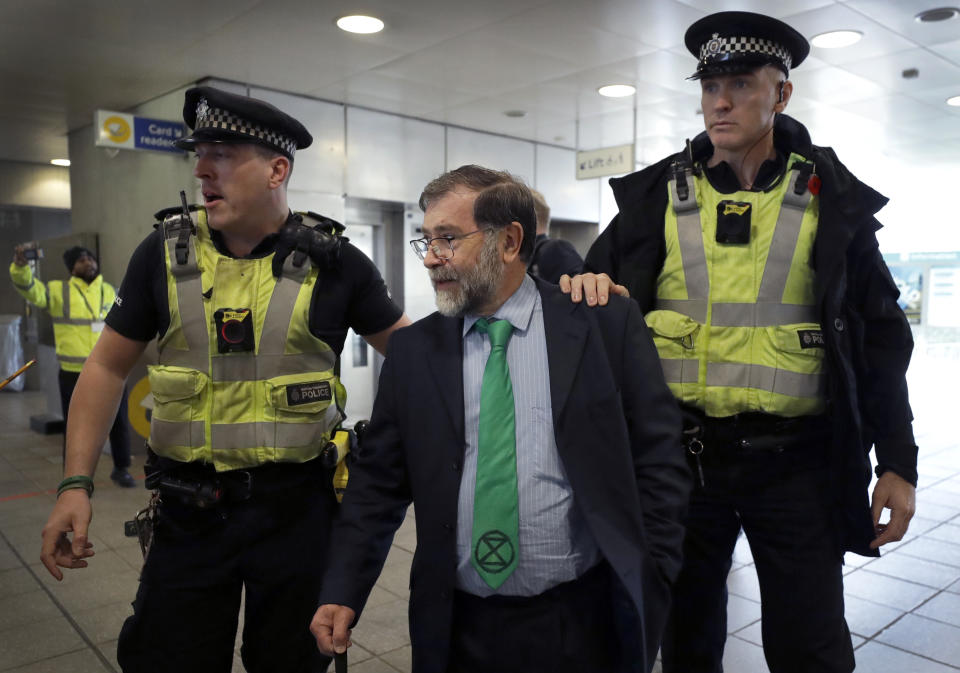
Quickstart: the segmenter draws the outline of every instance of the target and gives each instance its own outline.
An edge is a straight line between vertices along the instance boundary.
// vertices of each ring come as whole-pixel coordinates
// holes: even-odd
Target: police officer
[[[63,418],[67,420],[71,398],[82,368],[104,328],[104,319],[117,296],[114,287],[102,278],[96,256],[90,249],[75,245],[64,252],[63,260],[71,277],[67,281],[51,280],[46,285],[34,276],[26,258],[24,246],[16,246],[10,269],[10,276],[15,289],[25,300],[39,308],[48,310],[52,318],[57,358],[60,366],[58,380]],[[118,409],[109,432],[111,450],[114,466],[110,476],[113,482],[124,488],[132,488],[137,484],[128,470],[131,462],[126,390],[123,388]]]
[[[751,546],[760,583],[764,653],[771,672],[853,671],[854,658],[843,609],[842,560],[845,550],[876,557],[879,546],[902,538],[915,508],[916,450],[904,377],[913,345],[910,329],[896,302],[898,292],[877,248],[875,216],[888,200],[853,176],[829,148],[814,146],[805,127],[783,113],[794,91],[787,74],[809,54],[805,38],[783,22],[750,12],[723,12],[700,19],[688,29],[684,42],[699,62],[691,79],[700,80],[705,130],[683,151],[639,172],[611,182],[620,212],[590,249],[585,268],[601,275],[562,280],[577,300],[603,305],[610,290],[635,297],[643,310],[659,352],[665,376],[686,417],[687,451],[696,481],[688,515],[683,568],[674,593],[674,606],[662,649],[664,673],[720,671],[726,631],[726,579],[741,526]],[[870,447],[875,447],[878,481],[869,504]],[[883,508],[891,509],[889,524],[879,523]]]
[[[340,352],[350,326],[382,353],[391,332],[410,322],[392,302],[377,269],[359,250],[336,237],[336,226],[321,216],[292,214],[285,195],[296,150],[310,146],[312,137],[298,121],[267,103],[206,86],[186,91],[183,119],[195,130],[181,145],[194,152],[204,205],[191,212],[166,211],[160,226],[135,250],[107,326],[78,383],[77,419],[68,426],[66,479],[59,485],[57,502],[43,533],[42,563],[59,580],[62,568],[84,568],[93,552],[87,539],[95,453],[118,399],[122,381],[151,339],[158,335],[159,364],[149,369],[154,404],[149,442],[148,483],[159,488],[159,504],[154,539],[146,559],[132,615],[123,626],[116,655],[124,671],[231,671],[241,592],[246,589],[242,657],[247,671],[314,671],[326,669],[307,628],[316,605],[328,531],[335,504],[330,476],[318,455],[343,417],[345,394],[338,377]]]

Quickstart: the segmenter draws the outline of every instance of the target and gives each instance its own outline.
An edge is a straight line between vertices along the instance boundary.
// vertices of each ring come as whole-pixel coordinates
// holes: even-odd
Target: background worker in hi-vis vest
[[[93,349],[105,326],[104,320],[116,296],[115,287],[103,280],[95,254],[87,248],[76,245],[65,252],[63,258],[71,277],[66,281],[52,280],[45,284],[34,276],[26,258],[24,246],[16,246],[10,269],[10,276],[16,290],[28,302],[50,313],[53,323],[56,353],[60,367],[58,378],[63,419],[67,421],[70,401],[85,361]],[[122,487],[131,488],[137,484],[128,471],[131,463],[129,425],[127,419],[127,394],[124,386],[118,409],[109,432],[111,450],[114,466],[110,476],[113,482]]]
[[[640,305],[659,352],[665,376],[684,413],[688,457],[696,482],[686,523],[684,561],[662,650],[664,673],[721,671],[726,628],[726,579],[741,526],[751,546],[761,589],[764,654],[772,673],[854,670],[854,656],[844,615],[842,561],[845,550],[877,557],[879,546],[902,538],[915,509],[916,455],[905,376],[913,345],[910,328],[896,301],[898,292],[877,248],[875,215],[888,200],[850,174],[830,148],[814,146],[805,127],[783,113],[795,89],[787,74],[809,54],[807,39],[783,22],[750,12],[723,12],[700,19],[687,30],[684,43],[699,62],[691,79],[699,80],[705,129],[685,150],[639,172],[611,182],[620,212],[589,250],[586,276],[562,281],[575,301],[604,304],[609,292],[629,293]],[[878,481],[869,502],[870,447],[875,448]],[[879,523],[884,508],[891,510],[888,524]]]
[[[242,594],[245,607],[241,656],[247,672],[307,673],[326,670],[329,660],[321,656],[308,629],[318,599],[330,525],[336,509],[332,467],[324,450],[344,418],[345,391],[339,380],[339,358],[349,327],[382,353],[392,331],[410,322],[392,301],[376,267],[359,250],[338,236],[341,226],[319,215],[291,213],[286,192],[296,150],[308,147],[313,138],[300,122],[266,102],[207,87],[194,87],[185,93],[184,120],[195,131],[177,144],[197,154],[194,172],[204,199],[202,207],[181,207],[158,212],[158,227],[134,252],[105,329],[79,380],[67,436],[66,475],[43,534],[41,559],[53,576],[62,580],[61,568],[84,568],[92,554],[87,535],[91,515],[93,456],[120,395],[121,383],[151,339],[158,337],[158,363],[148,369],[154,403],[148,447],[147,484],[159,497],[133,615],[125,621],[117,645],[118,662],[125,672],[195,671],[230,672]]]

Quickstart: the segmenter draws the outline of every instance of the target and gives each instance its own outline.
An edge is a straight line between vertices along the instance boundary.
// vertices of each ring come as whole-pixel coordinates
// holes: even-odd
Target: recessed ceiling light
[[[68,167],[72,164],[69,159],[54,159],[50,161],[50,163],[57,166]]]
[[[960,107],[960,95],[959,95],[948,98],[946,101],[947,105],[956,107]]]
[[[504,115],[511,118],[521,118],[527,116],[527,111],[518,109],[513,109],[511,110],[507,110],[503,112]]]
[[[930,9],[919,13],[915,16],[915,20],[922,23],[927,23],[938,22],[948,20],[960,15],[960,9],[953,7],[944,7],[940,8]]]
[[[840,48],[850,46],[861,40],[864,34],[860,31],[850,30],[839,30],[823,33],[812,37],[810,41],[813,46],[829,49]]]
[[[347,32],[362,34],[370,34],[380,32],[384,27],[384,22],[376,17],[361,15],[351,15],[338,18],[335,25]]]
[[[627,97],[635,94],[636,90],[634,86],[622,84],[612,84],[599,87],[597,91],[601,95],[607,97],[616,98]]]

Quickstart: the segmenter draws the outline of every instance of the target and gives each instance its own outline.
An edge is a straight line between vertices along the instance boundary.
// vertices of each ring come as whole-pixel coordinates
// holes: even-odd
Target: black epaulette
[[[345,225],[330,218],[311,211],[300,211],[295,213],[301,220],[304,224],[320,231],[322,231],[332,236],[340,237],[346,229]]]
[[[154,229],[158,229],[169,216],[182,213],[182,206],[172,206],[158,211],[154,214],[155,221],[153,225]],[[202,206],[198,204],[190,204],[189,207],[190,212],[194,212],[202,209]]]

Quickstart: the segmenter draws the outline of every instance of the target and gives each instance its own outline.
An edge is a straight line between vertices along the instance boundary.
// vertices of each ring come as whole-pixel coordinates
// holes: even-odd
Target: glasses
[[[461,235],[453,235],[447,234],[442,236],[431,238],[422,238],[409,241],[411,247],[421,261],[424,259],[428,251],[432,251],[437,258],[443,260],[451,259],[454,255],[454,241],[458,241],[491,229],[490,227],[480,229]]]

